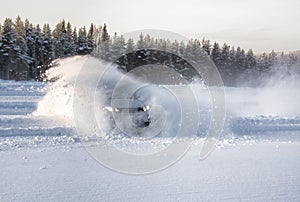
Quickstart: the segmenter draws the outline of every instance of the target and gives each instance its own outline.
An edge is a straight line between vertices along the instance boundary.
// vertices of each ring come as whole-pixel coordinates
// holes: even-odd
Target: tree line
[[[44,72],[51,67],[51,63],[54,59],[78,55],[95,54],[108,61],[112,61],[126,52],[132,52],[135,48],[140,49],[146,49],[150,47],[154,47],[163,50],[172,50],[173,53],[177,53],[183,55],[196,56],[205,51],[214,62],[218,69],[226,86],[234,86],[237,80],[243,75],[251,74],[254,79],[263,73],[268,72],[273,65],[279,63],[290,66],[299,66],[300,55],[296,53],[277,53],[274,51],[257,55],[250,49],[246,51],[240,47],[231,46],[226,43],[220,45],[216,42],[212,43],[210,40],[203,38],[202,40],[196,39],[191,39],[186,43],[175,40],[171,41],[167,39],[156,39],[148,35],[140,34],[139,38],[136,42],[132,39],[127,40],[121,35],[115,33],[111,36],[109,35],[106,24],[102,26],[90,25],[89,29],[82,27],[78,29],[72,26],[70,22],[63,20],[57,24],[52,31],[49,24],[45,24],[41,27],[39,24],[33,25],[27,18],[24,22],[19,16],[14,21],[9,18],[5,19],[2,26],[0,23],[0,79],[31,80],[42,80]]]

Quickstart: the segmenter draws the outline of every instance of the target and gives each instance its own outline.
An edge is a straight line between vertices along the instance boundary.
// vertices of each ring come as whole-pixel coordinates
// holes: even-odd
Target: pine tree
[[[235,70],[236,62],[235,58],[236,52],[235,47],[231,47],[229,54],[229,65],[231,69],[231,71],[232,73],[234,68]]]
[[[211,54],[211,47],[210,40],[205,40],[207,39],[203,38],[201,43],[202,45],[203,50],[209,55]]]
[[[289,66],[293,66],[296,62],[297,64],[298,58],[298,56],[297,55],[293,53],[289,53],[288,55],[288,59],[289,63],[288,61]]]
[[[102,31],[101,38],[101,42],[105,42],[109,40],[110,38],[109,34],[108,33],[106,24],[104,24]]]
[[[15,42],[19,43],[23,40],[24,36],[24,24],[21,19],[19,15],[16,19],[14,26],[17,34],[17,41]]]
[[[15,46],[16,54],[17,54],[15,59],[17,63],[17,70],[16,70],[18,77],[18,79],[30,79],[28,74],[27,73],[29,66],[29,64],[31,64],[33,60],[33,58],[29,57],[28,52],[28,47],[26,41],[26,33],[25,29],[24,24],[20,17],[18,16],[16,19],[14,26],[17,34],[16,47]]]
[[[45,49],[44,56],[46,59],[46,61],[44,62],[48,63],[53,59],[53,55],[52,40],[51,30],[49,24],[45,24],[43,27],[44,39],[44,43]]]
[[[62,20],[61,22],[56,25],[56,27],[53,32],[53,38],[54,54],[55,58],[58,58],[68,56],[68,48],[69,46],[66,31],[66,27],[65,20]]]
[[[13,24],[12,20],[8,18],[6,18],[3,25],[2,36],[2,38],[0,44],[0,52],[1,50],[0,59],[0,66],[3,66],[2,70],[2,74],[4,79],[12,79],[10,78],[16,79],[17,77],[16,73],[17,69],[17,60],[16,62],[17,52],[18,48],[16,46],[17,34]]]
[[[241,52],[241,64],[242,70],[243,72],[246,68],[246,53],[244,49],[242,49]]]
[[[43,29],[43,57],[42,55],[43,59],[42,58],[43,63],[40,70],[39,74],[40,74],[38,79],[42,79],[41,77],[44,72],[49,68],[49,65],[53,59],[53,52],[52,39],[51,30],[49,24],[44,24]]]
[[[230,46],[225,43],[224,43],[221,49],[219,47],[217,44],[214,44],[211,54],[211,56],[217,67],[225,85],[231,85],[231,79],[232,75],[230,65]]]
[[[234,47],[231,47],[228,54],[228,64],[225,70],[226,77],[223,73],[223,79],[224,83],[230,85],[231,87],[234,83],[236,71],[236,62],[235,58],[236,52]]]
[[[88,45],[87,38],[86,28],[84,27],[79,29],[78,38],[78,47],[77,52],[80,56],[81,55],[89,54],[89,49]]]
[[[126,45],[124,37],[122,36],[119,37],[116,32],[113,37],[113,40],[111,48],[111,53],[114,61],[116,59],[125,53],[126,49]]]
[[[245,51],[239,47],[238,47],[236,51],[235,59],[236,61],[236,66],[237,64],[236,68],[238,69],[236,69],[238,73],[240,73],[244,71],[245,70],[245,66],[246,58]]]
[[[136,48],[139,49],[144,49],[145,47],[144,37],[142,33],[139,35],[139,39],[136,44]]]
[[[171,44],[171,49],[173,53],[178,54],[179,54],[179,42],[176,40],[174,40]]]
[[[179,47],[179,54],[183,56],[184,55],[186,51],[186,47],[184,42],[182,41],[181,40]]]
[[[33,60],[29,63],[28,74],[28,79],[32,79],[34,76],[33,74],[35,66],[34,57],[35,59],[35,33],[33,27],[33,26],[29,21],[27,18],[25,21],[25,33],[26,37],[27,51],[27,55]]]
[[[112,40],[110,39],[107,40],[101,43],[100,48],[100,58],[102,58],[104,60],[109,61],[113,61],[113,58],[111,52]]]
[[[95,42],[94,44],[94,33],[95,35],[94,30],[95,28],[93,24],[92,25],[91,23],[90,28],[87,35],[87,42],[88,54],[92,53],[92,51],[93,51],[95,47],[94,46]]]
[[[262,73],[268,71],[270,66],[269,61],[268,55],[265,52],[259,56],[258,63],[256,67],[256,69],[257,71]]]
[[[222,63],[221,60],[221,50],[218,43],[216,41],[213,45],[213,47],[211,53],[211,58],[217,67],[219,68]]]
[[[276,63],[277,57],[277,55],[274,50],[272,50],[268,57],[269,59],[269,65],[272,66]]]
[[[193,57],[193,39],[191,39],[187,42],[186,47],[184,52],[184,56],[189,59],[192,59]]]
[[[35,34],[34,33],[35,38],[34,39],[35,43],[34,48],[35,46],[34,59],[33,79],[37,80],[40,77],[41,71],[40,71],[42,67],[45,63],[45,59],[44,56],[45,50],[44,43],[45,39],[44,34],[41,30],[39,26],[38,24],[34,30]]]
[[[281,52],[280,57],[279,55],[279,59],[280,65],[286,65],[287,63],[287,62],[284,52]]]
[[[232,81],[232,69],[230,65],[231,65],[230,58],[230,46],[225,43],[224,43],[221,50],[221,63],[219,67],[219,70],[223,80],[224,83],[225,81],[225,84],[231,85],[233,84],[229,81]]]
[[[101,32],[101,41],[100,45],[98,49],[99,49],[99,56],[103,59],[108,61],[112,61],[111,53],[111,49],[112,41],[108,33],[106,24],[105,23]]]
[[[128,53],[130,53],[134,51],[134,40],[131,38],[129,38],[127,42],[126,51]]]
[[[72,40],[74,47],[74,55],[78,54],[77,49],[78,51],[78,38],[77,31],[76,27],[75,27],[72,34]]]
[[[98,26],[100,27],[95,27],[94,32],[94,49],[93,53],[95,56],[99,56],[101,51],[100,50],[100,46],[102,42],[101,41],[102,30],[102,26]]]
[[[153,48],[154,44],[154,39],[152,38],[151,37],[149,34],[147,34],[144,39],[144,48],[147,49],[151,47]]]
[[[204,54],[204,52],[202,48],[201,47],[201,42],[199,40],[195,39],[189,42],[187,46],[187,50],[190,49],[189,51],[190,51],[191,58],[197,62],[201,62],[197,60],[201,59]]]
[[[75,41],[73,39],[73,31],[72,26],[70,22],[68,22],[66,28],[66,56],[72,56],[76,54],[76,48]]]
[[[246,69],[254,69],[256,65],[256,57],[255,59],[254,54],[252,50],[253,49],[249,49],[246,55]]]
[[[69,41],[71,41],[72,35],[72,30],[73,32],[72,27],[70,22],[67,22],[66,31],[67,37]]]
[[[51,39],[52,35],[51,34],[51,30],[49,24],[44,24],[43,28],[43,32],[45,36],[45,38]]]
[[[225,43],[224,43],[222,47],[221,53],[221,57],[222,65],[223,66],[226,68],[228,68],[230,64],[230,46]]]
[[[168,43],[167,43],[166,39],[162,38],[164,39],[159,39],[157,42],[156,46],[159,50],[164,51],[166,51],[168,47]],[[141,41],[140,46],[145,48],[145,42],[143,41]],[[140,40],[142,39],[141,37]]]
[[[154,39],[149,35],[144,36],[141,34],[136,44],[131,38],[126,43],[124,37],[116,34],[111,38],[108,33],[106,23],[103,27],[97,27],[92,23],[88,31],[84,27],[79,29],[79,32],[68,23],[63,20],[56,25],[52,33],[49,24],[43,25],[43,31],[37,26],[33,26],[26,18],[25,22],[18,16],[14,22],[10,19],[5,19],[2,27],[0,24],[0,78],[11,79],[25,79],[23,72],[28,71],[27,79],[40,79],[40,74],[48,68],[48,64],[54,59],[60,57],[71,56],[77,54],[83,55],[89,54],[94,50],[95,55],[99,55],[104,59],[110,61],[116,59],[115,56],[119,56],[126,52],[132,52],[135,48],[142,49],[146,49],[152,47],[167,51],[171,51],[183,56],[187,56],[194,59],[201,58],[203,53],[207,53],[219,68],[226,85],[232,85],[235,79],[243,75],[247,75],[248,70],[255,70],[256,74],[250,74],[257,76],[262,73],[269,71],[272,65],[277,64],[285,65],[289,68],[299,68],[300,60],[299,54],[295,53],[286,54],[282,53],[277,56],[276,52],[266,53],[256,56],[251,49],[246,52],[239,46],[236,50],[225,43],[221,49],[217,41],[212,46],[209,40],[203,38],[201,42],[197,39],[191,40],[186,44],[183,42],[171,41],[167,39]]]

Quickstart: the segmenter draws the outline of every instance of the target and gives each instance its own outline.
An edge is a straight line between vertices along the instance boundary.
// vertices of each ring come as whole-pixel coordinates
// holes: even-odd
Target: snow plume
[[[74,112],[76,115],[76,127],[78,123],[87,135],[100,133],[95,128],[101,128],[102,131],[112,132],[111,128],[115,128],[110,118],[114,109],[110,107],[110,98],[115,86],[124,75],[113,66],[109,66],[112,71],[107,72],[108,64],[95,58],[88,56],[77,56],[58,60],[59,65],[50,69],[47,73],[48,80],[55,79],[57,80],[49,85],[49,91],[46,95],[39,103],[34,115],[58,116],[62,116],[66,119],[73,120]],[[225,87],[226,101],[226,109],[228,117],[239,117],[272,116],[293,117],[300,116],[300,80],[298,74],[292,72],[288,68],[277,67],[273,71],[265,80],[264,84],[259,87],[253,88],[239,87],[241,88]],[[149,137],[157,131],[159,127],[163,127],[158,123],[164,123],[164,128],[159,132],[164,136],[173,135],[180,126],[181,116],[180,107],[184,105],[190,106],[191,97],[186,96],[186,86],[173,86],[162,85],[158,86],[150,86],[138,89],[134,96],[138,98],[142,103],[132,104],[136,107],[160,106],[164,109],[163,113],[154,110],[150,111],[151,122],[149,126],[138,128],[141,131],[131,131],[133,136],[145,136]],[[211,102],[209,96],[209,91],[204,88],[202,84],[192,84],[191,87],[198,103],[200,118],[200,127],[204,128],[204,135],[210,120]],[[130,133],[129,120],[123,120],[122,116],[117,113],[118,124],[118,126]],[[127,83],[134,86],[140,86],[141,82],[136,78],[131,77],[124,81],[125,87],[125,91]],[[137,120],[132,120],[140,124],[140,121],[146,121],[147,117],[143,114],[135,113]],[[75,85],[77,90],[76,95],[77,107],[74,108],[74,95]],[[172,91],[178,92],[177,98],[173,95]],[[84,89],[82,92],[78,85]],[[105,77],[101,76],[105,71]],[[192,120],[195,117],[187,117]],[[100,83],[99,81],[100,76],[102,78]],[[176,99],[182,97],[180,101]]]
[[[81,133],[88,135],[92,135],[104,132],[110,133],[115,126],[110,119],[112,114],[116,109],[111,107],[110,99],[114,89],[122,77],[125,91],[128,86],[143,86],[137,78],[127,77],[114,66],[106,63],[96,58],[89,56],[76,56],[68,58],[56,60],[57,65],[47,71],[46,74],[48,80],[54,80],[55,82],[50,83],[48,92],[38,104],[38,109],[32,114],[42,116],[63,117],[67,124],[74,125],[76,121],[76,127],[82,129]],[[157,96],[164,96],[165,100],[170,100],[170,94],[165,94],[155,95],[162,90],[158,87],[151,87],[144,90],[140,90],[136,92],[142,95],[140,106],[131,106],[134,107],[146,107],[148,101],[150,105],[157,101]],[[118,120],[118,127],[122,129],[128,130],[128,120]],[[155,131],[153,124],[148,128],[140,131]],[[174,114],[173,111],[178,111],[169,109],[168,112]],[[165,106],[168,106],[172,103],[168,102]],[[139,131],[132,131],[132,133],[139,133]],[[171,130],[170,125],[167,124]],[[156,122],[159,122],[157,118]],[[135,136],[137,134],[131,134]]]
[[[53,116],[58,116],[63,117],[67,120],[73,121],[74,115],[74,94],[75,88],[78,83],[84,83],[86,91],[91,91],[87,93],[93,94],[95,88],[95,84],[98,80],[101,75],[106,70],[107,64],[95,58],[88,56],[76,56],[68,58],[55,60],[57,64],[46,72],[46,76],[48,80],[54,80],[55,82],[50,83],[48,93],[44,97],[38,104],[37,110],[32,115]],[[86,103],[93,104],[94,98],[90,96],[84,95],[86,96],[81,98],[84,99]],[[102,96],[97,96],[98,102],[103,104],[105,101],[105,93],[103,93]],[[121,73],[118,72],[116,68],[112,71],[116,74],[109,76],[120,77]],[[82,71],[83,67],[85,67],[85,72]],[[83,111],[78,113],[84,113]]]
[[[257,116],[261,115],[266,116],[281,116],[292,117],[300,115],[300,70],[299,66],[290,66],[282,64],[274,64],[270,70],[254,80],[251,80],[251,74],[255,74],[255,72],[250,73],[250,76],[241,83],[241,87],[244,84],[256,83],[256,87],[249,88],[245,87],[243,91],[238,90],[239,88],[227,88],[226,92],[227,96],[227,105],[228,111],[235,115],[246,116]]]
[[[46,74],[48,80],[55,80],[55,82],[50,83],[48,92],[38,104],[38,109],[32,114],[42,116],[63,117],[68,120],[71,120],[70,124],[76,124],[77,129],[81,128],[83,133],[87,135],[92,135],[104,132],[113,132],[111,131],[120,132],[123,128],[127,135],[148,137],[157,135],[164,136],[175,135],[176,130],[180,127],[181,117],[180,107],[184,103],[178,103],[177,97],[173,95],[171,87],[158,85],[150,86],[133,76],[128,76],[119,71],[116,67],[90,56],[76,56],[57,60],[58,65],[48,70]],[[112,113],[119,108],[111,108],[110,99],[114,90],[121,78],[123,79],[120,86],[125,90],[131,88],[130,86],[137,86],[133,94],[133,99],[137,99],[139,103],[129,102],[133,105],[128,108],[140,108],[148,112],[133,112],[135,117],[131,117],[133,122],[145,121],[147,113],[151,114],[151,124],[147,127],[128,127],[130,119],[123,119],[122,115],[117,113],[117,117],[111,117]],[[115,126],[110,118],[114,118],[119,119],[117,128]],[[183,85],[183,90],[175,89],[176,91],[185,92]],[[186,98],[185,101],[190,102],[190,98]],[[159,106],[158,109],[152,106]],[[146,109],[151,106],[151,110]],[[163,108],[161,112],[159,107]],[[100,131],[95,128],[100,128]]]
[[[272,66],[269,75],[263,75],[261,79],[261,86],[262,90],[259,92],[258,97],[259,102],[264,113],[286,116],[300,116],[300,70],[299,66],[293,66],[281,65],[277,64]]]
[[[109,98],[116,83],[124,74],[117,70],[117,67],[90,56],[75,56],[54,61],[55,65],[45,73],[48,80],[55,82],[50,82],[47,94],[39,101],[37,110],[32,114],[36,116],[48,116],[57,119],[62,120],[66,126],[76,127],[80,131],[80,135],[102,135],[104,130],[106,132],[111,130],[113,126],[109,120],[111,114],[108,110],[104,110],[109,104]],[[105,74],[105,77],[101,77]]]
[[[282,64],[276,64],[271,67],[271,68],[268,74],[263,74],[261,78],[260,79],[261,87],[275,87],[294,88],[300,88],[300,64],[298,64],[290,66]]]
[[[69,58],[63,59],[59,59],[54,62],[59,64],[55,66],[48,70],[46,73],[47,80],[57,80],[50,84],[48,92],[44,98],[39,102],[37,110],[33,113],[34,115],[57,116],[63,116],[67,118],[72,118],[73,114],[73,94],[75,82],[80,70],[86,59],[85,57],[77,56]]]

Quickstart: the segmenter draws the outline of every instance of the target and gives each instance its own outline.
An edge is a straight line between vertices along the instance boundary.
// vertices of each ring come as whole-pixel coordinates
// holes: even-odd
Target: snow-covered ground
[[[289,108],[281,108],[277,105],[278,115],[256,114],[253,98],[259,96],[258,90],[245,88],[237,89],[226,88],[229,104],[228,113],[229,118],[225,125],[226,129],[216,148],[207,159],[200,161],[199,155],[203,140],[197,137],[188,152],[178,162],[166,169],[149,175],[131,175],[115,172],[103,166],[91,157],[85,146],[96,144],[98,140],[90,139],[83,139],[77,136],[74,128],[70,126],[63,116],[49,116],[38,114],[32,114],[37,108],[38,103],[45,95],[50,87],[48,83],[26,82],[0,81],[0,201],[126,201],[200,201],[300,201],[300,119],[296,112],[291,114],[298,102],[289,100]],[[247,92],[250,97],[236,95]],[[229,106],[236,106],[241,110],[233,110]],[[267,104],[263,107],[270,112]],[[284,116],[283,111],[290,113]]]

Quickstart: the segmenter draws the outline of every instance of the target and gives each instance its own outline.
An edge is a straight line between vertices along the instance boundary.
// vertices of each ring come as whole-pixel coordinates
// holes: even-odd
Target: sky
[[[225,42],[235,47],[240,46],[245,49],[251,48],[257,53],[268,52],[272,50],[279,51],[289,51],[300,50],[300,0],[199,0],[108,0],[85,0],[81,1],[73,0],[10,0],[1,3],[0,12],[0,22],[3,23],[4,19],[8,17],[14,19],[19,15],[23,19],[28,18],[32,23],[37,24],[49,23],[53,29],[55,24],[62,19],[70,21],[73,26],[80,27],[84,25],[88,27],[92,22],[98,25],[102,25],[106,23],[111,34],[115,32],[121,34],[132,31],[147,29],[156,29],[165,30],[178,33],[189,38],[206,38],[221,43]]]

